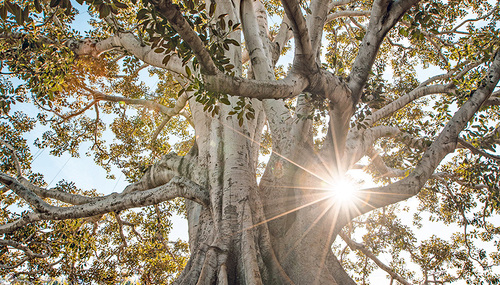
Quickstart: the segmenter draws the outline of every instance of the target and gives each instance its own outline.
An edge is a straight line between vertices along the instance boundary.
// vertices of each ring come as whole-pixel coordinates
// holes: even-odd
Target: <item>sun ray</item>
[[[322,254],[322,259],[320,263],[319,273],[321,273],[326,263],[326,260],[328,253],[332,251],[331,248],[331,244],[327,245],[329,246],[325,246],[325,251],[323,255]],[[331,223],[331,224],[328,235],[327,241],[330,241],[333,235],[336,225],[336,223]],[[341,209],[339,208],[335,208],[334,211],[335,216],[334,214],[333,220],[337,220],[338,217]],[[317,278],[319,278],[321,274],[317,274]],[[317,281],[319,280],[315,280],[314,284],[317,284]]]
[[[291,253],[299,244],[302,240],[309,232],[313,227],[333,206],[333,204],[329,204],[329,206],[325,208],[304,232],[300,237],[292,246],[287,252],[284,256],[284,259],[286,259],[289,253]]]
[[[327,179],[318,175],[312,171],[281,154],[275,151],[276,150],[271,150],[272,153],[276,155],[290,163],[299,168],[303,170],[309,174],[315,177],[324,182],[328,181],[327,180]],[[244,137],[250,141],[259,145],[262,146],[262,144],[253,139],[247,135],[237,130],[231,126],[223,122],[221,123],[231,129],[236,133]]]

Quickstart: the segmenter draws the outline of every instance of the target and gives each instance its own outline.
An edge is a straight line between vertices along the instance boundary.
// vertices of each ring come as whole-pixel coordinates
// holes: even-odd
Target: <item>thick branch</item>
[[[242,1],[241,7],[242,13],[242,17],[243,31],[247,48],[251,58],[251,66],[254,78],[258,80],[271,82],[275,81],[273,54],[268,37],[268,33],[267,22],[258,18],[266,19],[263,4],[258,1]],[[273,144],[279,143],[277,134],[281,131],[285,131],[286,125],[282,123],[290,116],[290,112],[285,109],[283,101],[268,100],[264,100],[263,105],[272,133],[276,135]]]
[[[84,87],[84,89],[88,91],[93,95],[94,99],[98,101],[119,102],[123,102],[130,105],[138,105],[143,106],[151,110],[157,111],[167,116],[171,117],[179,114],[180,110],[184,107],[187,101],[187,95],[183,97],[183,96],[179,97],[174,108],[170,108],[163,105],[150,100],[142,99],[132,99],[124,97],[118,96],[109,95]]]
[[[371,163],[376,169],[380,175],[380,177],[392,178],[397,177],[404,177],[406,173],[406,171],[389,167],[387,166],[380,155],[380,153],[373,148],[370,148],[367,152],[367,153],[371,160]]]
[[[482,105],[487,106],[496,106],[500,105],[500,91],[495,91],[497,92],[492,93],[492,96]]]
[[[75,54],[80,56],[85,55],[96,57],[105,52],[118,48],[123,48],[141,60],[149,65],[169,70],[177,74],[186,75],[185,69],[182,64],[182,60],[175,54],[171,54],[170,59],[167,64],[163,64],[162,62],[166,54],[157,53],[150,47],[152,46],[145,45],[131,33],[121,33],[112,37],[99,41],[88,39],[83,40],[85,41],[70,41],[66,44],[73,50]]]
[[[3,173],[0,173],[0,182],[10,189],[20,197],[28,203],[35,209],[40,212],[50,212],[54,207],[46,202],[18,181],[15,179]]]
[[[322,44],[322,41],[324,26],[327,20],[327,16],[329,12],[329,0],[317,0],[315,1],[311,1],[310,5],[311,13],[307,20],[308,30],[311,34],[311,43],[314,54],[315,52],[317,58]],[[316,58],[317,62],[319,60]]]
[[[218,74],[218,70],[215,65],[208,51],[205,47],[202,41],[184,18],[177,5],[172,3],[170,0],[155,0],[151,2],[155,5],[158,12],[167,19],[172,26],[179,34],[182,38],[191,48],[196,55],[205,73],[212,75]]]
[[[364,123],[370,126],[372,125],[381,119],[386,117],[390,115],[399,110],[408,104],[422,97],[433,94],[447,93],[455,89],[449,85],[431,85],[433,86],[421,87],[413,90],[407,94],[386,105],[369,116],[364,120]]]
[[[296,54],[300,54],[309,57],[313,56],[313,52],[310,38],[309,33],[307,27],[306,21],[302,13],[301,8],[297,0],[283,0],[282,3],[286,13],[290,21],[294,35],[296,48]],[[308,60],[313,58],[307,58]]]
[[[293,36],[293,30],[289,19],[285,16],[281,24],[277,34],[272,42],[278,46],[278,47],[274,53],[273,54],[273,62],[277,62],[282,51],[286,44]]]
[[[343,6],[349,4],[353,2],[355,2],[355,0],[334,0],[336,1],[331,1],[329,5],[329,10],[330,10],[336,7]]]
[[[103,199],[105,197],[91,197],[74,194],[69,193],[58,190],[56,188],[48,189],[43,188],[32,184],[24,177],[20,177],[18,180],[23,186],[27,188],[41,198],[49,198],[57,200],[66,203],[74,205],[79,205],[91,202],[92,201]]]
[[[402,0],[394,1],[380,0],[374,2],[368,27],[362,42],[357,56],[351,70],[348,83],[352,93],[353,99],[353,103],[355,106],[360,99],[363,87],[367,79],[383,39],[389,30],[393,27],[403,14],[420,0]]]
[[[243,97],[261,99],[279,99],[292,98],[301,93],[309,84],[308,79],[299,74],[293,73],[284,79],[271,82],[267,81],[251,80],[239,77],[231,77],[221,74],[204,76],[204,83],[206,84],[206,88],[213,91]]]
[[[0,233],[6,233],[32,222],[43,220],[60,220],[81,218],[101,215],[110,212],[115,212],[137,207],[142,207],[152,205],[178,197],[183,197],[196,202],[204,206],[208,206],[210,202],[208,194],[201,186],[184,177],[176,176],[169,181],[168,183],[158,187],[143,191],[136,191],[119,194],[113,194],[98,200],[83,204],[70,207],[57,207],[46,204],[43,208],[44,212],[32,212],[13,222],[0,226]],[[0,178],[2,182],[12,188],[16,188],[16,193],[23,191],[30,193],[38,199],[42,200],[18,181],[1,173]],[[27,197],[31,201],[33,197]],[[24,197],[28,195],[19,196]]]

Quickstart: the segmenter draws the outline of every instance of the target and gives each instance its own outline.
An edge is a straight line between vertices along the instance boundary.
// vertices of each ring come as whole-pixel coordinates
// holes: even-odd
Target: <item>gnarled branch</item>
[[[6,233],[32,222],[43,220],[60,220],[81,218],[101,215],[110,212],[122,211],[127,209],[152,205],[178,197],[183,197],[194,201],[206,207],[210,204],[209,196],[205,189],[199,185],[184,177],[177,176],[173,178],[166,184],[150,189],[143,191],[136,191],[119,194],[112,194],[101,199],[91,201],[84,204],[67,207],[58,207],[47,204],[17,180],[4,174],[0,174],[0,181],[12,189],[31,204],[39,211],[26,214],[21,218],[13,222],[6,224],[0,226],[0,233]]]

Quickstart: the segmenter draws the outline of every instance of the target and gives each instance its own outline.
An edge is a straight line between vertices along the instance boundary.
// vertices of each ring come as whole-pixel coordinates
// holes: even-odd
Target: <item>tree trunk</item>
[[[255,175],[258,144],[250,139],[251,134],[234,119],[227,119],[224,112],[229,110],[222,110],[219,117],[207,121],[202,129],[197,128],[197,133],[206,133],[197,137],[206,139],[196,142],[198,151],[194,181],[210,190],[211,206],[209,210],[192,202],[188,202],[188,213],[191,259],[176,284],[353,284],[343,271],[331,251],[330,246],[340,230],[347,221],[345,213],[328,199],[324,192],[305,189],[314,189],[313,185],[319,186],[318,180],[296,165],[304,165],[315,159],[306,159],[305,152],[312,153],[312,149],[305,148],[290,150],[285,153],[301,153],[302,160],[297,154],[289,157],[293,164],[274,154],[258,186]]]

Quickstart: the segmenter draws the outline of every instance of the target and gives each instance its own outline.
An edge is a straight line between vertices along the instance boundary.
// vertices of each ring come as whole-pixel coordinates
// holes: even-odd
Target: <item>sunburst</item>
[[[359,183],[355,182],[352,178],[348,177],[341,177],[327,183],[326,189],[331,195],[332,200],[337,203],[343,205],[348,205],[353,204],[358,197],[360,188]]]

